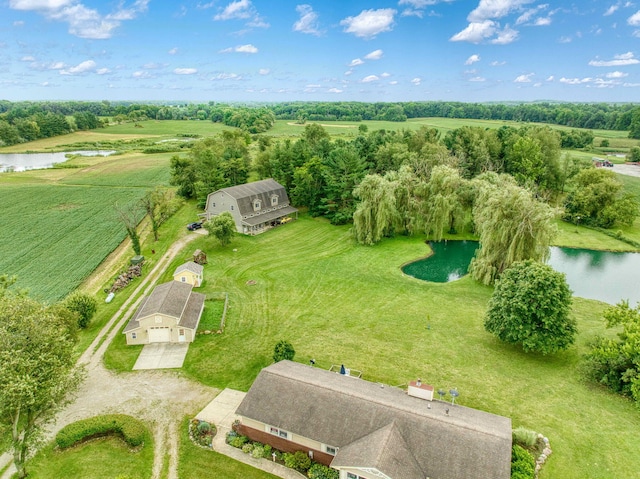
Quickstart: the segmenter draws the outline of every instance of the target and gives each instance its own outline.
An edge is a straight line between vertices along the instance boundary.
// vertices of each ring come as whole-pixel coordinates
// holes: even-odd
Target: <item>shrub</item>
[[[280,340],[276,344],[274,348],[273,358],[274,362],[278,362],[284,360],[293,360],[295,355],[295,351],[292,345],[288,341],[284,340]]]
[[[93,438],[114,435],[121,437],[129,446],[134,447],[142,445],[149,434],[145,425],[140,421],[130,416],[119,414],[97,416],[75,422],[66,426],[58,432],[55,439],[57,446],[62,449],[70,447],[76,444]]]
[[[68,309],[78,314],[78,327],[83,329],[87,327],[90,321],[94,315],[97,309],[97,301],[93,296],[80,292],[74,292],[64,300],[64,306]]]
[[[208,422],[199,420],[194,418],[189,425],[189,429],[190,435],[194,442],[204,447],[211,447],[213,438],[216,434],[217,430],[215,426],[208,423]],[[227,441],[228,443],[228,436]]]
[[[264,457],[264,448],[263,446],[258,444],[254,444],[253,446],[253,450],[251,452],[252,457],[256,458],[256,459]]]
[[[311,460],[305,452],[301,451],[296,451],[294,454],[288,453],[283,454],[284,463],[288,467],[304,473],[304,472],[308,471],[311,465]]]
[[[519,427],[512,431],[513,441],[516,444],[524,448],[532,448],[536,444],[537,440],[537,432],[527,429],[523,427]]]
[[[263,446],[263,457],[265,458],[272,459],[272,446],[271,446],[267,444]]]
[[[339,479],[339,471],[323,465],[318,463],[314,463],[310,468],[308,472],[308,477],[311,479]]]
[[[530,453],[518,445],[517,444],[512,447],[511,476],[512,479],[533,479],[535,476],[535,459]]]
[[[242,452],[246,453],[248,454],[253,452],[254,447],[252,443],[244,443],[246,444],[242,445]]]
[[[205,421],[198,422],[197,429],[200,434],[205,434],[210,432],[211,428],[210,424]]]

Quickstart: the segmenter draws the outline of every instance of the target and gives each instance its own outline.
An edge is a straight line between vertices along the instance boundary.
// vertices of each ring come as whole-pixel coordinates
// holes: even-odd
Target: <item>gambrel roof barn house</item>
[[[208,195],[204,213],[200,215],[205,221],[227,210],[233,216],[237,231],[244,234],[258,234],[281,223],[283,219],[297,213],[298,210],[290,205],[288,196],[284,187],[271,178],[260,181],[239,185],[218,190]]]
[[[341,479],[510,479],[512,435],[511,419],[473,409],[440,401],[430,401],[409,395],[403,390],[288,361],[281,361],[262,370],[236,411],[241,418],[240,432],[255,441],[270,444],[275,448],[288,452],[304,450],[315,460],[339,470]]]
[[[192,284],[175,281],[171,281],[157,286],[149,296],[144,299],[136,312],[129,321],[123,332],[126,336],[127,345],[163,342],[193,342],[204,307],[205,295],[192,292]]]

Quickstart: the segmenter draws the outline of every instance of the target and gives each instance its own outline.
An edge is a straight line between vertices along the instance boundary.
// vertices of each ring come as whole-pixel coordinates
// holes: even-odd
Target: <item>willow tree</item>
[[[464,225],[466,213],[463,204],[461,194],[465,181],[457,169],[444,165],[434,167],[427,185],[428,195],[427,207],[428,214],[425,224],[425,232],[436,241],[442,240],[444,233],[458,230]]]
[[[513,262],[531,259],[537,261],[547,260],[549,253],[549,246],[557,231],[554,220],[558,212],[548,205],[536,199],[530,191],[516,185],[510,176],[489,174],[480,176],[475,182],[477,189],[477,195],[473,208],[473,218],[476,230],[480,237],[480,247],[470,265],[469,270],[473,278],[485,284],[492,284]]]
[[[395,192],[396,182],[391,180],[391,176],[382,177],[376,174],[366,175],[353,192],[354,197],[360,200],[353,216],[353,230],[355,238],[359,243],[369,245],[379,242],[383,237],[392,233],[398,216],[396,205]]]

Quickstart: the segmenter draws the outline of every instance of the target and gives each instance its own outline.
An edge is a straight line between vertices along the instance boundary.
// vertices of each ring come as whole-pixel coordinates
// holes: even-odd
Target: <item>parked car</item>
[[[187,229],[191,231],[194,231],[198,229],[202,228],[202,222],[192,222],[187,225]]]

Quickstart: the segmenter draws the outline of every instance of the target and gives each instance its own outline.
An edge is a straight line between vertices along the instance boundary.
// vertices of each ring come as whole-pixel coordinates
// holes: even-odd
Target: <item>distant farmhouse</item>
[[[240,432],[252,439],[286,452],[305,451],[317,461],[340,471],[340,479],[510,479],[512,437],[511,422],[508,418],[445,402],[427,400],[420,382],[412,383],[414,389],[423,391],[415,397],[399,389],[288,361],[281,361],[262,370],[236,411],[241,418]]]
[[[237,231],[240,233],[253,235],[261,233],[272,227],[286,222],[290,215],[297,214],[298,210],[290,205],[288,196],[284,187],[271,178],[251,183],[220,189],[208,195],[204,213],[200,215],[205,221],[226,211],[230,212],[235,221]]]
[[[123,331],[128,345],[168,342],[193,342],[204,307],[205,295],[192,292],[193,286],[189,283],[177,281],[172,281],[157,286],[154,290],[142,303]]]

